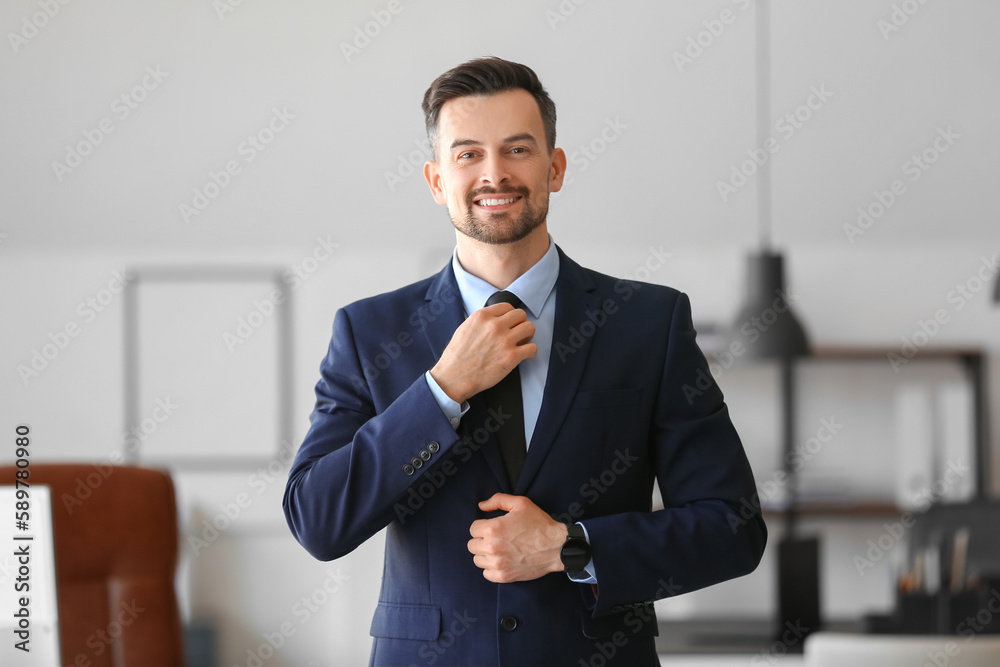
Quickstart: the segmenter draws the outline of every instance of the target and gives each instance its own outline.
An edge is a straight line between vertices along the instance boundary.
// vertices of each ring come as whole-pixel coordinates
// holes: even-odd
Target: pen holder
[[[905,634],[930,634],[975,636],[981,634],[1000,634],[1000,589],[992,587],[987,590],[952,593],[944,591],[935,594],[919,593],[898,594],[896,609],[892,624],[898,632]]]

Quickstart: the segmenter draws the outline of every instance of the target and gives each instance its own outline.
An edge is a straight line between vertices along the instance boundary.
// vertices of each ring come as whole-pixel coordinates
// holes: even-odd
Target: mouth
[[[490,211],[498,211],[503,210],[513,205],[523,197],[520,195],[512,195],[498,196],[494,195],[490,196],[483,196],[474,200],[474,205],[479,208]]]

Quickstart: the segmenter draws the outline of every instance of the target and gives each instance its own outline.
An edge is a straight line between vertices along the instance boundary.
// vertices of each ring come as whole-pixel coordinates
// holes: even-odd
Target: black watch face
[[[561,551],[561,559],[567,571],[583,571],[591,558],[590,549],[585,539],[570,537],[564,544]]]

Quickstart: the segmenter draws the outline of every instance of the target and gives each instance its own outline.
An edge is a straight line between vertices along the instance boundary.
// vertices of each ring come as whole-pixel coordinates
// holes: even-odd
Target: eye
[[[475,152],[464,152],[458,155],[459,160],[460,159],[469,159],[475,156]]]
[[[511,152],[516,153],[526,153],[527,149],[523,147],[516,147],[511,150]]]

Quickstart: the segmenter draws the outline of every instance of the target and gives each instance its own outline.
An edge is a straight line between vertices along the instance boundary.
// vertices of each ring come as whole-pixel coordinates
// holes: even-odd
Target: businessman
[[[329,351],[322,362],[311,425],[290,472],[282,506],[293,535],[315,557],[325,561],[343,556],[388,526],[381,594],[371,626],[371,665],[656,666],[654,600],[688,592],[753,571],[767,542],[764,522],[745,510],[755,491],[753,476],[718,386],[684,392],[710,373],[696,343],[687,296],[669,287],[620,280],[583,268],[556,247],[547,228],[549,194],[562,188],[566,154],[555,146],[555,106],[530,68],[495,57],[463,63],[433,81],[422,106],[434,154],[423,170],[434,201],[446,207],[457,234],[454,256],[441,273],[406,287],[348,305],[336,312]],[[657,481],[665,508],[652,512],[653,482]]]

